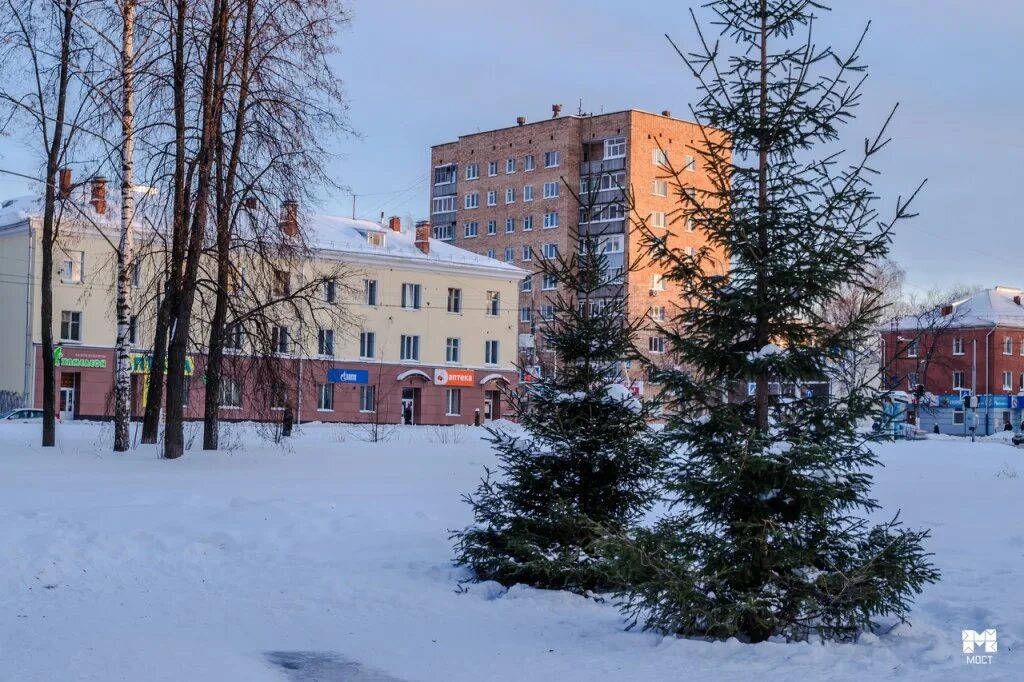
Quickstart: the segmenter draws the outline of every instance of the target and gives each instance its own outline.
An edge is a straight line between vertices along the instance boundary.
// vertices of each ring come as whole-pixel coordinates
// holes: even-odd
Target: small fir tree
[[[912,215],[900,200],[891,219],[880,219],[869,180],[871,159],[886,145],[885,126],[849,166],[832,146],[859,99],[864,75],[855,50],[849,58],[815,46],[810,37],[815,12],[828,9],[813,0],[713,0],[707,4],[731,50],[705,38],[695,17],[699,47],[681,57],[698,81],[702,98],[692,111],[704,134],[691,147],[709,182],[693,190],[683,168],[667,166],[664,173],[676,186],[682,214],[692,219],[707,245],[690,254],[646,229],[649,249],[689,304],[665,331],[677,367],[660,373],[672,416],[666,432],[682,448],[667,478],[675,513],[650,529],[628,534],[617,543],[626,614],[649,628],[691,635],[743,638],[756,643],[772,636],[852,638],[882,615],[905,619],[911,597],[938,577],[921,545],[928,532],[902,529],[896,519],[873,527],[858,515],[879,508],[870,494],[870,468],[879,464],[858,426],[879,410],[879,394],[867,385],[857,385],[841,396],[804,396],[799,382],[823,379],[833,362],[877,329],[883,306],[871,280],[871,265],[886,255],[893,225]],[[823,315],[828,303],[850,286],[865,290],[868,302],[838,325]],[[771,386],[796,386],[795,395],[783,399]],[[728,254],[728,274],[722,275],[722,254]],[[829,149],[815,158],[819,143]]]
[[[524,433],[491,429],[491,442],[500,463],[497,472],[489,470],[474,494],[464,498],[473,508],[475,524],[453,535],[457,563],[472,568],[476,579],[582,592],[614,588],[605,559],[595,553],[595,546],[605,533],[621,533],[650,508],[656,493],[656,480],[667,455],[667,443],[649,424],[656,406],[633,395],[625,384],[624,361],[637,358],[633,340],[642,322],[628,319],[622,290],[626,267],[610,264],[608,251],[622,251],[622,234],[604,237],[581,235],[579,252],[569,256],[542,254],[541,275],[558,283],[558,290],[549,299],[555,312],[540,321],[545,347],[555,357],[544,376],[524,384],[508,397]]]

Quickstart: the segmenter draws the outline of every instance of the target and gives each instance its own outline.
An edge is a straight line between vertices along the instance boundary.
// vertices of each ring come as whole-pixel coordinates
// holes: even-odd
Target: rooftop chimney
[[[429,221],[424,220],[416,222],[415,239],[415,245],[423,254],[429,254],[430,250],[430,246],[429,242],[431,229],[431,225]]]
[[[281,231],[286,235],[293,238],[298,236],[298,202],[294,200],[286,200],[282,205],[281,214],[279,224]]]
[[[562,104],[552,104],[552,118],[558,118],[561,112]]]
[[[91,198],[90,202],[94,209],[99,214],[105,214],[107,209],[106,200],[106,184],[107,182],[105,177],[100,176],[93,178],[91,188]]]
[[[60,169],[59,178],[59,196],[62,198],[69,198],[72,188],[72,168],[64,168]]]
[[[663,110],[661,113],[662,116],[667,117],[671,117],[671,111],[669,110]]]
[[[517,126],[521,126],[525,125],[526,121],[526,117],[522,116],[518,116],[516,120]]]
[[[392,231],[397,232],[401,232],[401,220],[399,216],[393,216],[389,218],[389,227]]]

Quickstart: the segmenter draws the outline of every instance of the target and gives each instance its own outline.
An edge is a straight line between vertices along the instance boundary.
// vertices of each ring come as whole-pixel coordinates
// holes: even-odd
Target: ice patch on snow
[[[301,651],[273,651],[264,654],[269,662],[283,669],[291,682],[399,682],[397,679],[365,668],[359,664],[344,658],[333,652]]]

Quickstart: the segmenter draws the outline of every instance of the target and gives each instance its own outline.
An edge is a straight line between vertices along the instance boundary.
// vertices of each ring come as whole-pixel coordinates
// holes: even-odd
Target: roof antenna
[[[583,115],[582,106],[582,98],[579,99],[578,111],[578,115],[581,116]]]

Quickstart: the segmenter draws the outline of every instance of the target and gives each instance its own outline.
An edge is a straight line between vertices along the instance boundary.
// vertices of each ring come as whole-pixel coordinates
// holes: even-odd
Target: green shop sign
[[[55,366],[62,367],[96,368],[103,369],[107,368],[107,360],[104,358],[93,358],[71,357],[65,356],[62,346],[58,346],[54,348],[53,355]]]
[[[132,373],[136,373],[149,374],[152,368],[153,359],[152,355],[146,354],[130,354]],[[194,360],[190,357],[186,357],[185,362],[185,370],[184,374],[187,376],[192,376],[194,372]]]

